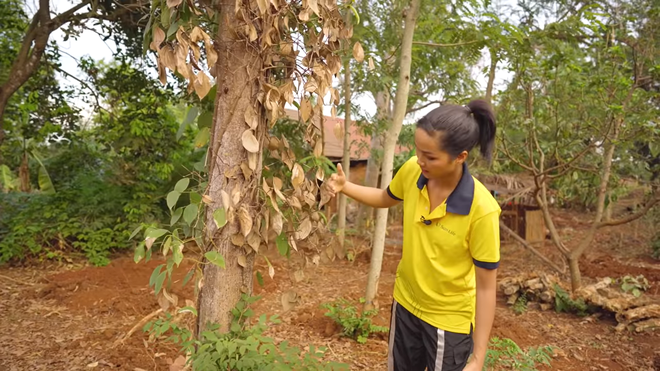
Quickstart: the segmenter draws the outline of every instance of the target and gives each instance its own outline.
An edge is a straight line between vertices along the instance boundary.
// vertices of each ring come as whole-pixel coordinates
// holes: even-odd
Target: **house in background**
[[[350,133],[350,160],[349,181],[359,184],[363,184],[365,179],[367,163],[371,155],[371,137],[365,135],[353,124]],[[324,140],[323,155],[335,164],[341,163],[343,155],[343,138],[337,138],[335,135],[335,128],[338,124],[342,129],[344,126],[344,119],[339,117],[323,116]],[[293,120],[299,120],[299,114],[298,110],[292,109],[285,109],[287,116]],[[397,154],[410,150],[404,146],[397,145],[395,152]],[[315,116],[314,123],[317,128],[319,127],[319,119]]]

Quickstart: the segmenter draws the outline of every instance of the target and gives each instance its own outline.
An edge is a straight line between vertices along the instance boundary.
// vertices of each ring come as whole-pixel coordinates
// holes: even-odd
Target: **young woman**
[[[331,175],[330,184],[333,193],[341,192],[360,202],[376,208],[391,207],[402,201],[404,209],[403,251],[396,275],[389,341],[388,371],[452,371],[459,370],[482,371],[496,306],[496,274],[500,257],[499,219],[500,207],[487,189],[470,175],[466,162],[469,152],[478,145],[483,156],[490,160],[496,130],[494,114],[489,104],[482,100],[473,100],[466,106],[446,105],[433,110],[418,122],[415,134],[416,156],[407,161],[397,173],[387,189],[370,188],[347,182],[340,164],[337,174]]]

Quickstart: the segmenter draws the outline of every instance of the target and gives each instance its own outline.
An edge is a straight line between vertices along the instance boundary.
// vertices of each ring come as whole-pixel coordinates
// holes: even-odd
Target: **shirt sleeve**
[[[404,196],[406,188],[410,182],[409,178],[416,163],[416,157],[413,157],[407,161],[402,166],[396,174],[390,183],[387,189],[389,196],[398,201],[403,201]]]
[[[472,223],[470,230],[469,249],[475,266],[486,269],[498,269],[500,260],[500,244],[499,211],[493,211],[481,217]]]

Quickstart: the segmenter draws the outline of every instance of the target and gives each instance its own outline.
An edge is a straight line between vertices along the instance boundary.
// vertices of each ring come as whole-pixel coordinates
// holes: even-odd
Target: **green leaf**
[[[182,193],[188,188],[190,181],[190,179],[188,178],[181,178],[176,184],[174,188],[174,190],[180,193]]]
[[[189,204],[184,210],[183,215],[184,221],[190,226],[195,219],[196,219],[198,211],[198,206],[195,204]]]
[[[223,228],[226,224],[226,213],[224,208],[220,207],[214,211],[213,216],[216,225],[218,229]]]
[[[168,27],[170,24],[170,10],[167,6],[163,6],[159,9],[161,9],[161,23],[163,26]]]
[[[261,273],[262,272],[257,271],[256,274],[257,281],[260,286],[262,287],[264,286],[264,282],[263,277]]]
[[[155,268],[150,278],[149,282],[149,286],[153,286],[155,283],[156,278],[157,278],[161,271],[164,266],[164,264],[161,264]]]
[[[183,214],[184,208],[178,208],[173,212],[170,223],[171,226],[174,226],[176,222],[180,219]]]
[[[216,251],[209,251],[204,255],[208,261],[219,267],[224,269],[225,267],[225,262],[224,258],[221,254]]]
[[[154,282],[155,287],[154,285],[155,294],[157,295],[160,291],[162,287],[167,275],[167,271],[162,271],[157,277]]]
[[[169,192],[166,199],[167,199],[167,205],[170,210],[171,210],[175,207],[178,200],[181,194],[179,191],[174,190],[174,191]]]
[[[129,240],[133,239],[137,234],[138,233],[140,232],[143,227],[143,225],[139,225],[138,227],[134,229],[134,230],[129,237]]]
[[[182,252],[183,244],[180,240],[176,240],[176,242],[174,243],[172,251],[173,251],[173,257],[172,257],[174,262],[177,266],[177,268],[183,259],[183,254]]]
[[[195,308],[188,306],[187,306],[178,310],[178,313],[184,313],[189,312],[193,314],[194,316],[198,316],[197,311]]]
[[[168,38],[175,34],[177,31],[179,27],[180,23],[180,21],[174,22],[176,23],[171,24],[166,33],[166,38]]]
[[[355,8],[351,5],[348,5],[348,6],[351,10],[356,18],[355,24],[359,24],[360,22],[360,18],[359,14]]]
[[[200,204],[201,200],[202,202],[202,197],[199,193],[195,192],[191,192],[189,196],[190,198],[190,202],[196,204]]]
[[[11,190],[15,188],[16,179],[8,166],[3,164],[4,165],[0,165],[0,191],[3,187],[5,191]]]
[[[135,250],[134,256],[134,260],[136,264],[137,263],[145,257],[145,247],[144,242],[140,242],[142,243],[139,243]]]
[[[162,236],[169,231],[165,230],[167,229],[148,228],[145,233],[145,238],[154,238],[156,239]]]
[[[185,130],[188,126],[190,124],[196,119],[199,112],[199,108],[195,106],[191,106],[188,111],[184,120],[181,124],[176,135],[177,140],[179,140],[185,131]]]
[[[288,254],[290,246],[289,245],[287,237],[285,232],[282,232],[276,239],[276,245],[279,252],[281,256],[285,256]]]
[[[210,128],[212,125],[213,116],[213,112],[211,111],[205,111],[199,116],[198,121],[198,126],[200,129],[205,128]]]
[[[31,153],[34,159],[39,163],[38,176],[38,181],[39,187],[42,193],[47,194],[55,194],[55,189],[51,179],[37,151],[33,150]]]
[[[208,144],[210,137],[210,132],[208,127],[203,127],[198,133],[194,140],[194,144],[196,148],[200,148]]]
[[[172,237],[170,236],[168,236],[163,244],[162,251],[163,252],[163,256],[166,256],[170,249],[171,249]]]
[[[182,287],[186,285],[190,280],[193,277],[194,273],[194,269],[191,268],[184,278],[183,282],[182,283]]]

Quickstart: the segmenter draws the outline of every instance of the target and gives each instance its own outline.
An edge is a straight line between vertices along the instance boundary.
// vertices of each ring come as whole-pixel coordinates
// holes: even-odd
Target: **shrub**
[[[389,331],[387,327],[377,326],[372,323],[372,317],[379,312],[375,310],[366,311],[360,314],[357,308],[345,299],[341,298],[331,303],[324,304],[321,306],[329,311],[324,314],[329,317],[342,328],[342,335],[356,340],[360,343],[365,344],[370,334]]]

